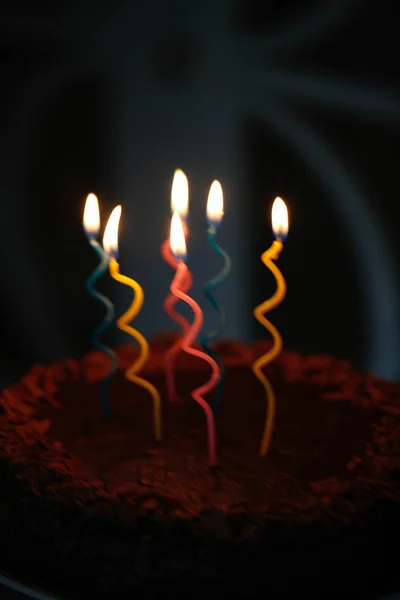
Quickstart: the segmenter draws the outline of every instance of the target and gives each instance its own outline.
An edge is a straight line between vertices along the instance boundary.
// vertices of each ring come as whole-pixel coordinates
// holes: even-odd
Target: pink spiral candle
[[[176,389],[175,376],[175,364],[177,356],[182,349],[181,339],[178,339],[166,352],[164,360],[166,377],[168,398],[172,402],[178,400]],[[185,333],[189,330],[190,324],[185,317],[173,309],[179,299],[175,295],[171,293],[166,298],[163,305],[165,311],[182,329]],[[166,262],[177,272],[179,263],[175,258],[171,250],[169,238],[161,245],[161,253]],[[184,277],[181,284],[181,291],[185,293],[192,287],[192,275],[186,266]]]
[[[212,374],[210,379],[203,385],[193,390],[191,394],[194,400],[199,403],[205,412],[207,423],[208,440],[209,462],[211,466],[217,465],[216,444],[216,436],[215,421],[212,409],[202,396],[211,391],[217,386],[220,378],[220,370],[216,362],[207,354],[191,347],[192,344],[198,335],[202,327],[204,318],[201,309],[197,303],[182,290],[187,281],[188,275],[188,270],[184,262],[181,261],[177,263],[177,271],[170,287],[171,292],[176,298],[185,302],[192,308],[194,315],[194,320],[179,341],[179,345],[182,350],[189,354],[200,358],[209,363],[212,368]]]

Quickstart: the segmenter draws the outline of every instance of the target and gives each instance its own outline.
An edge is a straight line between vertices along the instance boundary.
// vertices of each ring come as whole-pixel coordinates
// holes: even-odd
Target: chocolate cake
[[[1,393],[0,431],[1,505],[1,568],[24,582],[44,586],[65,598],[154,598],[167,594],[175,597],[200,598],[206,594],[226,598],[288,597],[292,593],[321,598],[352,593],[361,598],[379,597],[383,592],[396,591],[400,488],[400,386],[360,372],[347,362],[327,356],[305,356],[285,351],[267,370],[277,394],[277,415],[271,448],[265,459],[258,456],[266,409],[264,391],[250,369],[253,359],[266,351],[264,342],[249,347],[233,342],[221,342],[217,348],[227,364],[227,380],[218,421],[218,468],[208,467],[205,415],[189,394],[193,388],[207,380],[210,368],[202,361],[186,355],[179,356],[177,378],[182,401],[170,404],[166,399],[163,366],[164,352],[171,342],[170,335],[153,340],[151,357],[143,374],[157,386],[163,396],[164,437],[162,443],[154,442],[151,400],[144,390],[127,381],[123,373],[136,357],[135,347],[125,346],[117,351],[121,367],[111,386],[112,420],[104,419],[99,400],[99,383],[108,371],[107,357],[93,351],[79,361],[67,360],[48,366],[34,366],[22,380]]]

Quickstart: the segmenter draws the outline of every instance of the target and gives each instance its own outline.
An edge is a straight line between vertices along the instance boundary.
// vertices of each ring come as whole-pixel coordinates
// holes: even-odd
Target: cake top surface
[[[250,368],[253,360],[266,351],[268,344],[259,342],[251,347],[224,340],[217,347],[227,366],[227,377],[220,414],[217,421],[219,466],[213,469],[207,464],[205,419],[202,411],[189,395],[191,391],[207,379],[208,367],[200,360],[182,354],[178,361],[178,385],[182,401],[178,403],[163,402],[164,438],[160,444],[153,441],[152,403],[145,391],[125,379],[123,372],[136,358],[136,349],[129,345],[118,349],[121,370],[113,381],[111,392],[113,415],[111,421],[104,420],[99,402],[99,383],[107,372],[108,360],[102,353],[91,352],[79,360],[65,360],[49,366],[34,366],[22,380],[3,391],[1,398],[3,412],[0,422],[0,453],[11,464],[19,478],[37,494],[49,494],[60,502],[72,502],[93,512],[118,508],[121,518],[128,522],[140,512],[188,519],[207,513],[268,515],[272,519],[314,519],[328,513],[343,519],[351,519],[355,505],[368,504],[381,495],[400,496],[393,474],[400,468],[400,386],[357,371],[349,362],[322,355],[303,357],[294,352],[284,352],[267,370],[277,395],[276,425],[269,454],[263,459],[258,454],[266,407],[264,392]],[[152,341],[152,356],[144,371],[166,399],[163,366],[164,351],[171,344],[171,336],[164,335]]]

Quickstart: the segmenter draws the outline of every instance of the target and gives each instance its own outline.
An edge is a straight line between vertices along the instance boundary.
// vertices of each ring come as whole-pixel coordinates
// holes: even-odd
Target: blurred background
[[[16,0],[1,12],[1,107],[2,307],[2,384],[6,383],[34,362],[46,362],[64,356],[78,356],[90,348],[90,334],[103,317],[103,308],[86,294],[85,281],[98,262],[81,229],[85,196],[92,191],[99,196],[103,227],[114,204],[124,205],[120,231],[120,271],[140,281],[147,299],[136,325],[148,336],[173,327],[161,308],[173,273],[160,257],[160,245],[169,233],[170,191],[174,169],[181,167],[189,177],[190,199],[188,262],[195,279],[193,294],[204,309],[207,329],[214,327],[216,316],[202,296],[202,285],[220,269],[220,261],[207,246],[205,210],[208,188],[214,178],[221,180],[225,196],[225,217],[219,232],[219,241],[230,255],[235,269],[216,294],[227,312],[227,336],[247,340],[267,336],[251,315],[254,307],[274,292],[274,280],[259,258],[272,241],[270,210],[275,195],[282,195],[290,209],[290,233],[278,263],[288,283],[288,297],[270,316],[282,333],[286,347],[306,352],[326,352],[350,359],[361,366],[392,380],[400,377],[400,241],[396,232],[400,214],[397,185],[400,109],[397,26],[394,1],[342,0],[155,0],[141,3],[130,0]],[[98,287],[115,302],[118,315],[131,303],[131,293],[105,276]],[[103,338],[110,344],[125,340],[112,327]]]

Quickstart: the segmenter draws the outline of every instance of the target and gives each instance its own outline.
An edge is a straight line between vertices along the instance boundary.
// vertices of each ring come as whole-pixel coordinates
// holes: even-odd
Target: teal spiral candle
[[[222,187],[218,181],[214,181],[210,189],[207,205],[207,215],[209,224],[208,235],[208,240],[212,250],[222,258],[224,262],[223,267],[217,276],[208,281],[204,286],[203,291],[204,295],[219,315],[219,322],[216,328],[202,337],[201,341],[201,345],[204,351],[218,364],[220,371],[220,378],[215,390],[215,396],[212,405],[214,416],[218,414],[220,408],[222,395],[225,379],[225,367],[221,358],[216,352],[211,349],[210,344],[219,338],[225,326],[226,320],[225,313],[212,292],[213,290],[227,278],[231,270],[231,261],[229,255],[217,244],[216,237],[217,229],[223,217],[223,198]]]
[[[100,263],[88,278],[86,285],[87,289],[91,296],[104,305],[106,309],[106,314],[104,320],[95,330],[92,335],[91,340],[92,345],[97,349],[105,353],[112,361],[110,369],[106,377],[102,382],[100,388],[100,399],[103,410],[107,418],[111,418],[110,395],[110,386],[112,378],[116,371],[118,366],[118,361],[114,352],[109,348],[100,342],[99,338],[111,323],[114,316],[114,307],[111,301],[96,290],[94,286],[99,277],[107,271],[109,263],[109,256],[100,244],[95,238],[98,234],[100,227],[100,221],[97,197],[93,194],[89,194],[86,201],[83,223],[84,223],[84,228],[90,244],[100,258]]]

